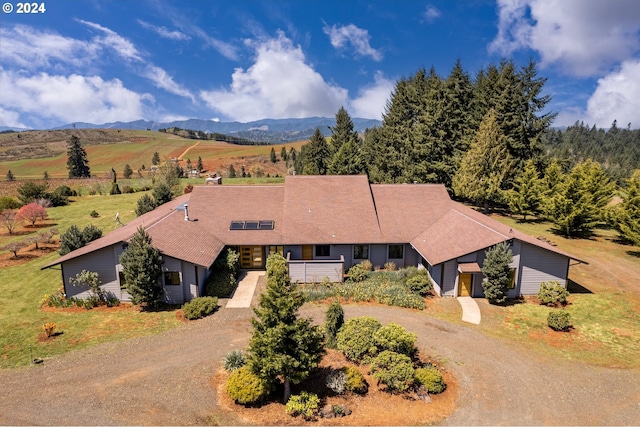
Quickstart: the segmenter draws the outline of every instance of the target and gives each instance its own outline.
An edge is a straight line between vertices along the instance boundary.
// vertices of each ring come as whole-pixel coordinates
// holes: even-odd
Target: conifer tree
[[[134,304],[141,304],[146,307],[153,308],[159,304],[163,296],[163,290],[159,281],[159,277],[161,273],[162,257],[159,250],[152,246],[152,239],[141,226],[131,239],[127,248],[120,256],[120,263],[122,266],[126,289],[131,296],[131,299]]]
[[[11,170],[8,170],[6,177],[6,180],[10,182],[13,181],[15,181],[15,177],[12,172]]]
[[[302,173],[306,175],[327,175],[329,163],[330,162],[332,154],[331,150],[324,137],[318,128],[316,128],[314,133],[307,144],[303,145],[301,151],[301,159]]]
[[[129,164],[126,164],[123,171],[123,177],[126,179],[130,179],[133,174],[133,171]]]
[[[276,154],[275,149],[276,148],[272,147],[270,153],[270,161],[273,163],[277,163],[277,158]]]
[[[609,216],[610,221],[624,239],[631,242],[636,246],[640,246],[640,169],[635,171],[631,178],[627,180],[627,188],[623,195],[623,201],[612,208]]]
[[[256,318],[252,319],[253,332],[248,348],[249,352],[247,362],[253,372],[268,383],[273,384],[278,378],[284,382],[284,402],[287,402],[291,394],[291,383],[296,384],[305,379],[313,369],[317,367],[324,353],[322,333],[318,326],[313,326],[310,319],[298,318],[297,311],[304,302],[304,297],[296,285],[291,283],[287,271],[286,260],[278,253],[267,258],[267,290],[261,294],[258,307],[254,308]]]
[[[502,303],[506,300],[508,293],[508,289],[511,279],[511,270],[510,265],[513,260],[512,252],[509,248],[507,243],[503,242],[486,251],[486,256],[482,268],[482,272],[486,279],[483,284],[484,295],[491,304],[498,304]]]
[[[525,164],[525,168],[517,177],[514,183],[514,188],[507,192],[508,203],[512,213],[522,215],[525,222],[528,215],[534,215],[538,213],[542,202],[543,194],[543,185],[535,166],[533,159],[529,159]]]
[[[199,156],[197,161],[197,165],[196,167],[198,171],[198,172],[202,172],[204,169],[203,162],[201,156]]]
[[[336,115],[336,126],[332,128],[331,143],[334,154],[329,164],[329,173],[335,175],[348,175],[361,174],[366,172],[362,157],[361,142],[358,133],[354,129],[354,125],[351,118],[345,109],[342,106]]]
[[[280,155],[282,160],[286,163],[288,159],[286,147],[284,145],[281,150],[281,151]]]
[[[152,197],[147,194],[145,194],[138,199],[137,204],[135,211],[136,215],[140,216],[155,209],[157,207],[156,203]]]
[[[460,167],[453,179],[452,185],[456,195],[470,200],[474,202],[483,204],[485,213],[488,212],[489,204],[503,201],[503,185],[508,172],[512,164],[512,159],[508,152],[506,139],[497,122],[494,110],[490,110],[482,122],[469,150],[463,159]]]
[[[230,165],[228,170],[229,178],[236,178],[236,173],[235,169],[233,165]]]
[[[90,177],[90,169],[88,165],[89,162],[87,158],[87,154],[85,150],[82,146],[80,140],[77,136],[72,136],[67,143],[67,157],[68,155],[67,167],[69,170],[69,178],[79,178]]]
[[[154,152],[153,156],[152,157],[152,165],[159,165],[160,163],[160,157],[158,152]]]

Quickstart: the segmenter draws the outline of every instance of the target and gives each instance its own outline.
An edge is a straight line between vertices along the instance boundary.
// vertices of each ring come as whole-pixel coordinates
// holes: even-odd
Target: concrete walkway
[[[230,300],[227,303],[226,308],[246,308],[250,307],[251,303],[259,277],[265,275],[266,271],[247,270],[249,271],[242,271],[238,279],[238,285]]]
[[[473,298],[467,296],[462,297],[457,297],[457,299],[460,304],[462,308],[462,320],[466,322],[476,324],[480,324],[481,319],[481,315],[479,307]]]

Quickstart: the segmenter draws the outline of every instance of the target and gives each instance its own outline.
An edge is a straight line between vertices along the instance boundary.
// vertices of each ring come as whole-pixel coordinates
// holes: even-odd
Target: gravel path
[[[44,364],[0,372],[0,425],[186,425],[216,423],[228,424],[237,422],[232,415],[220,413],[216,407],[216,393],[210,385],[210,379],[218,368],[222,359],[230,350],[244,347],[249,340],[251,309],[222,309],[212,317],[187,324],[162,334],[102,345],[46,360]],[[626,425],[637,424],[640,419],[640,371],[599,368],[568,361],[547,358],[514,345],[479,333],[473,325],[454,325],[431,318],[425,313],[390,307],[368,306],[345,306],[346,317],[369,315],[377,317],[384,324],[394,320],[419,335],[418,344],[422,351],[445,360],[447,368],[455,373],[460,384],[458,408],[451,417],[442,422],[448,425]],[[301,312],[320,321],[324,319],[325,306],[307,305]]]

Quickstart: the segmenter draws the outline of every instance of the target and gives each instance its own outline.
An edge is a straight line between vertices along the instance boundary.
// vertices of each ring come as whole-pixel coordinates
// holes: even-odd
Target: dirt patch
[[[14,257],[13,252],[6,252],[0,255],[0,268],[16,266],[21,265],[46,255],[59,249],[59,242],[54,243],[38,243],[38,249],[35,248],[35,243],[18,251],[18,257]]]
[[[248,424],[267,425],[417,425],[432,424],[441,420],[453,413],[458,392],[458,383],[451,372],[441,371],[448,388],[441,394],[431,396],[431,402],[417,401],[403,395],[395,395],[384,392],[377,387],[375,379],[369,374],[366,366],[357,366],[370,386],[367,395],[335,395],[324,385],[326,376],[334,370],[348,365],[353,366],[341,353],[335,350],[329,350],[318,368],[312,376],[301,384],[292,386],[292,394],[305,390],[316,393],[321,399],[321,407],[325,405],[345,405],[353,411],[349,416],[330,419],[320,418],[315,421],[306,421],[299,417],[295,418],[285,413],[285,407],[279,399],[280,394],[265,403],[256,407],[247,407],[236,404],[226,395],[225,386],[229,374],[223,370],[218,371],[212,378],[212,385],[218,392],[220,409],[233,413]]]

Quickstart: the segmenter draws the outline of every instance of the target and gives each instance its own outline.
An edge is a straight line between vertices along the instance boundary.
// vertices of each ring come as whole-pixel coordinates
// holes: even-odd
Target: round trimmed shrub
[[[347,366],[341,369],[344,371],[346,377],[345,388],[346,391],[358,394],[366,394],[368,391],[368,384],[362,373],[356,368],[352,366]]]
[[[228,372],[232,372],[244,366],[246,362],[246,358],[243,352],[239,350],[233,350],[227,354],[224,360],[224,365],[223,363],[224,369]]]
[[[422,270],[407,279],[406,283],[410,290],[415,293],[421,296],[426,296],[433,289],[433,285],[427,274],[422,272]]]
[[[375,355],[377,351],[373,337],[375,333],[381,326],[380,322],[374,318],[365,316],[363,317],[356,317],[348,320],[339,331],[337,335],[337,346],[338,350],[342,351],[349,360],[360,362],[366,357],[370,357]]]
[[[550,282],[541,282],[538,294],[538,298],[541,304],[549,306],[553,306],[557,304],[566,304],[569,293],[566,288],[561,285],[556,281],[552,281]]]
[[[373,336],[375,344],[378,350],[381,351],[387,350],[406,355],[411,357],[416,353],[415,343],[417,338],[416,334],[408,332],[405,328],[395,323],[390,323],[376,330]]]
[[[436,368],[432,367],[423,367],[415,370],[415,379],[416,383],[425,387],[428,392],[434,394],[438,394],[442,392],[446,389],[446,384],[443,379],[441,374]]]
[[[372,374],[378,381],[386,386],[386,391],[393,392],[404,392],[413,386],[415,378],[413,364],[411,360],[408,356],[387,350],[382,352],[374,358],[371,364],[371,368]]]
[[[184,304],[182,308],[185,318],[193,320],[205,317],[215,312],[218,308],[218,298],[214,297],[200,297],[194,299],[189,302]]]
[[[359,264],[355,264],[357,265],[352,266],[347,272],[350,281],[357,283],[364,281],[368,276],[368,272],[364,267]]]
[[[268,395],[269,391],[266,383],[251,371],[246,365],[232,372],[226,383],[226,391],[228,396],[237,403],[246,405],[258,402],[262,400]]]
[[[286,412],[295,417],[300,415],[307,421],[314,419],[318,411],[320,400],[316,394],[303,391],[298,395],[292,395],[286,405]]]
[[[548,326],[556,331],[561,331],[565,332],[569,330],[571,326],[570,321],[570,314],[563,310],[554,310],[549,313],[547,318]]]

